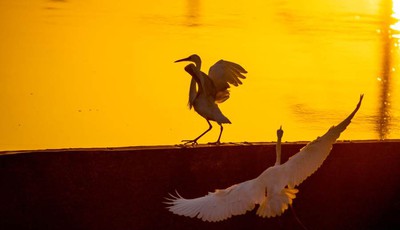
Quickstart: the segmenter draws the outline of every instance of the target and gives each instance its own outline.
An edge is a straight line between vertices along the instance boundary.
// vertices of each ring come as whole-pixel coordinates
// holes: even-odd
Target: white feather
[[[217,190],[202,197],[191,199],[186,199],[178,194],[175,196],[171,195],[167,204],[172,205],[167,208],[172,212],[176,214],[191,217],[196,217],[203,220],[212,222],[224,220],[235,215],[241,215],[254,208],[255,204],[260,202],[264,196],[265,191],[264,188],[253,179],[242,183],[233,185],[225,189]]]

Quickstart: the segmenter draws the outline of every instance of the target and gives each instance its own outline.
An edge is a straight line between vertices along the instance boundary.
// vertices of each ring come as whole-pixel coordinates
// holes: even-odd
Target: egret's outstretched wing
[[[308,177],[314,173],[322,164],[329,154],[331,150],[333,145],[340,135],[346,128],[350,123],[352,119],[360,107],[364,95],[361,95],[358,103],[354,111],[344,120],[338,125],[330,128],[327,133],[322,136],[311,142],[301,149],[298,153],[293,156],[286,162],[279,167],[282,174],[286,177],[287,183],[290,187],[293,187],[300,184]]]
[[[177,196],[171,195],[171,196],[166,203],[170,205],[168,209],[175,214],[191,217],[196,217],[205,221],[215,222],[224,220],[233,216],[243,214],[253,209],[256,203],[260,203],[264,197],[265,193],[265,188],[257,183],[256,179],[249,180],[222,190],[217,190],[202,197],[191,199],[185,199],[177,193]]]
[[[298,190],[294,188],[315,172],[322,164],[329,154],[335,141],[346,128],[350,124],[351,120],[360,107],[363,96],[362,94],[355,110],[343,121],[340,124],[329,129],[327,133],[308,144],[286,162],[281,165],[276,165],[267,169],[259,176],[259,180],[267,184],[267,195],[260,205],[257,211],[257,214],[262,217],[272,217],[281,215],[288,207],[292,202]]]
[[[239,80],[247,78],[243,74],[248,72],[242,67],[238,64],[228,61],[220,60],[210,67],[208,76],[212,79],[216,88],[217,92],[217,96],[216,101],[218,102],[222,102],[229,98],[229,91],[227,90],[230,86],[228,85],[231,84],[237,86],[243,83]]]

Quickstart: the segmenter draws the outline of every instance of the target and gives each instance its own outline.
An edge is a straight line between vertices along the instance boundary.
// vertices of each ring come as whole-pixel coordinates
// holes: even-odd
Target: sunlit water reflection
[[[366,94],[363,104],[353,123],[340,139],[389,139],[400,138],[399,71],[399,1],[378,0],[336,1],[303,0],[295,1],[278,0],[268,1],[213,1],[209,0],[165,1],[159,0],[143,2],[131,1],[19,0],[13,1],[1,0],[0,5],[0,114],[0,150],[75,147],[92,147],[177,144],[183,139],[193,138],[207,128],[207,122],[186,107],[190,77],[183,70],[184,64],[174,64],[174,60],[196,53],[202,57],[204,71],[221,58],[239,63],[250,72],[243,85],[231,90],[231,98],[220,106],[223,112],[234,124],[225,127],[222,142],[261,141],[275,141],[275,129],[282,125],[285,131],[284,139],[289,141],[312,140],[348,115],[353,109],[361,93]],[[204,137],[203,142],[214,141],[219,133],[217,128]]]

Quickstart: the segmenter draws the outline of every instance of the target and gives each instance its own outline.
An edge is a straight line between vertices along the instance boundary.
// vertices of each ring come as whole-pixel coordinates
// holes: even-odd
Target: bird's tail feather
[[[280,216],[287,208],[288,210],[289,205],[292,204],[293,200],[296,196],[298,189],[290,188],[285,188],[278,194],[274,194],[273,196],[269,196],[267,195],[261,203],[257,211],[257,215],[261,216],[262,217],[271,217]]]

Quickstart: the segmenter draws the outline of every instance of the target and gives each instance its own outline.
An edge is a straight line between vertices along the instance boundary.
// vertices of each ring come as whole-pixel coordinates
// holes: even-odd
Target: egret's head
[[[186,58],[180,59],[175,61],[176,64],[176,62],[189,61],[194,62],[199,69],[201,65],[201,58],[196,54],[194,54]]]
[[[278,139],[281,139],[283,135],[284,131],[283,133],[282,126],[279,127],[281,128],[277,130],[277,135]]]

